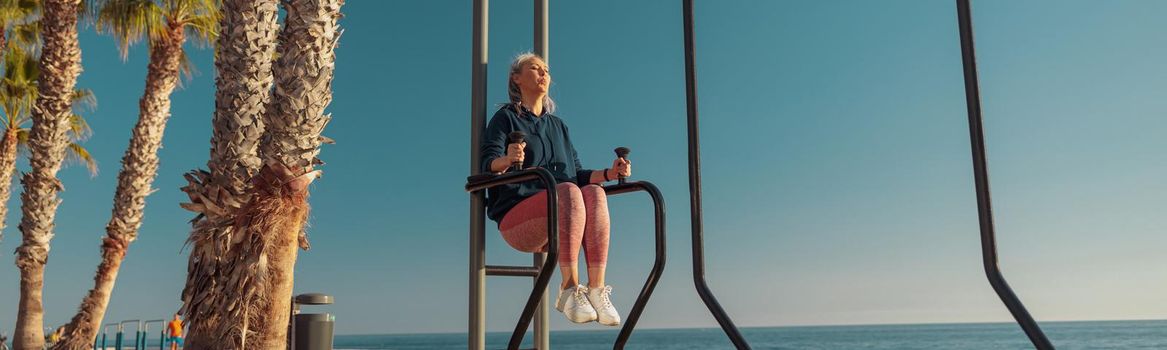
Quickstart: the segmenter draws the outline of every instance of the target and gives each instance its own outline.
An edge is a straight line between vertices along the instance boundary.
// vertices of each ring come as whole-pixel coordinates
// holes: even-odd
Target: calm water
[[[999,324],[967,324],[785,327],[741,329],[743,334],[754,349],[884,349],[890,350],[917,349],[1033,349],[1022,331],[1016,324],[1003,323]],[[1167,349],[1167,320],[1156,321],[1054,322],[1041,323],[1043,329],[1058,349]],[[672,330],[637,330],[633,334],[626,348],[662,350],[732,349],[732,345],[720,329],[676,329]],[[417,334],[413,335],[366,335],[336,336],[335,349],[391,349],[410,350],[433,349],[466,349],[466,336],[462,334]],[[605,331],[560,331],[551,333],[553,349],[598,349],[611,348],[618,330]],[[487,337],[487,349],[503,349],[510,333],[490,333]]]

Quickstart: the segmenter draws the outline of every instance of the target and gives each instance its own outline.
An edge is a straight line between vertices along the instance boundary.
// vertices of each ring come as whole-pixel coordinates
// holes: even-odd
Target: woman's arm
[[[505,171],[515,162],[522,162],[525,143],[519,144],[508,144],[507,131],[512,130],[505,112],[500,110],[490,121],[482,135],[482,143],[480,147],[480,171],[497,173]]]
[[[604,169],[592,171],[589,180],[589,184],[601,184],[608,181],[617,179],[617,174],[614,170],[610,169]]]

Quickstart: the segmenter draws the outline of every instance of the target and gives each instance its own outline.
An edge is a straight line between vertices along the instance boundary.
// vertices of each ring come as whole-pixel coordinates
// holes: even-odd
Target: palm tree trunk
[[[285,0],[283,4],[287,13],[285,27],[281,33],[274,73],[277,82],[272,101],[265,116],[268,137],[263,139],[259,151],[265,162],[265,167],[254,181],[253,198],[243,215],[248,224],[246,234],[265,236],[263,254],[268,262],[266,274],[259,280],[267,282],[267,293],[258,303],[256,312],[263,321],[258,326],[257,347],[261,349],[286,348],[289,311],[293,290],[294,268],[308,210],[308,186],[321,172],[313,167],[321,163],[317,157],[322,138],[321,133],[332,117],[323,112],[332,99],[331,84],[333,78],[335,58],[334,50],[340,34],[338,22],[342,0]]]
[[[17,146],[18,142],[17,129],[7,129],[0,141],[0,240],[2,242],[4,225],[7,211],[7,203],[10,197],[11,191],[12,176],[14,172],[17,155]]]
[[[243,236],[231,234],[235,214],[246,201],[250,178],[258,172],[260,164],[256,149],[264,129],[262,116],[267,107],[273,80],[271,68],[279,26],[277,20],[277,0],[223,0],[221,8],[220,32],[217,43],[216,109],[214,114],[209,167],[210,171],[196,171],[185,175],[190,184],[182,189],[189,195],[191,202],[182,206],[198,214],[189,240],[193,246],[188,264],[188,273],[183,295],[183,309],[189,329],[185,347],[192,349],[222,349],[233,343],[238,348],[247,332],[247,320],[231,319],[240,291],[226,273],[232,265],[243,263],[226,258],[228,251]]]
[[[68,143],[69,117],[72,101],[71,97],[81,70],[81,55],[77,33],[79,0],[43,0],[43,45],[40,66],[42,72],[38,80],[39,94],[32,111],[33,124],[28,143],[30,152],[30,171],[23,176],[22,219],[19,228],[23,235],[23,243],[16,251],[16,264],[21,273],[19,310],[14,345],[17,350],[40,350],[43,346],[43,312],[42,295],[44,266],[49,252],[58,200],[56,194],[63,188],[56,175],[61,166]]]
[[[67,326],[65,336],[52,348],[62,350],[83,349],[91,345],[99,330],[112,293],[120,266],[129,246],[137,237],[144,213],[146,197],[153,192],[151,185],[156,176],[159,161],[158,155],[167,121],[170,116],[170,97],[178,82],[180,62],[184,40],[184,29],[180,24],[171,28],[164,39],[152,43],[144,94],[140,100],[140,115],[122,161],[124,167],[119,174],[111,219],[106,228],[107,234],[102,243],[102,258],[95,275],[95,285],[83,299],[78,312]]]

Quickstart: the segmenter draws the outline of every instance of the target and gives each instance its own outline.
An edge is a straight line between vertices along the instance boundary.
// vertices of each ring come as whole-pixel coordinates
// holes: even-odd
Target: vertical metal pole
[[[485,348],[485,241],[484,193],[480,191],[470,194],[469,260],[469,314],[468,349],[481,350]],[[486,83],[488,56],[488,16],[489,0],[473,0],[472,55],[472,88],[470,122],[471,127],[470,154],[470,175],[480,173],[480,151],[481,135],[485,127],[486,111]]]
[[[534,0],[534,32],[533,44],[535,52],[549,65],[549,44],[548,25],[549,21],[548,0]],[[534,316],[534,340],[536,349],[545,350],[550,349],[549,332],[549,326],[548,293],[544,292]],[[541,269],[546,262],[547,253],[534,253],[534,267]],[[547,249],[558,249],[553,246]]]
[[[710,291],[705,280],[703,248],[703,230],[701,200],[699,131],[697,107],[693,22],[693,5],[692,0],[683,0],[686,93],[688,136],[690,195],[692,235],[693,272],[695,286],[701,298],[732,342],[739,349],[750,349],[748,344]]]
[[[1008,285],[999,267],[996,247],[985,146],[978,76],[976,64],[971,12],[969,0],[957,0],[957,9],[969,126],[981,240],[983,266],[990,284],[1034,345],[1036,349],[1055,349],[1038,325]]]
[[[143,331],[144,322],[139,319],[137,326],[135,337],[135,341],[134,350],[145,350],[141,344],[144,337],[144,329]]]
[[[541,56],[545,62],[549,64],[549,0],[534,0],[534,42],[533,44],[535,53]]]

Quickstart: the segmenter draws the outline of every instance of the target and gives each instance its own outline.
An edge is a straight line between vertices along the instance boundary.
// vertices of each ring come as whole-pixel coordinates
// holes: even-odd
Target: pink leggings
[[[584,250],[588,268],[603,268],[606,264],[609,243],[610,223],[605,191],[599,185],[588,185],[581,188],[573,183],[561,183],[556,186],[558,206],[559,254],[558,259],[561,266],[575,266],[581,246]],[[500,231],[506,242],[514,248],[526,252],[544,252],[547,244],[547,222],[546,191],[542,191],[519,203],[507,212],[500,223]]]

